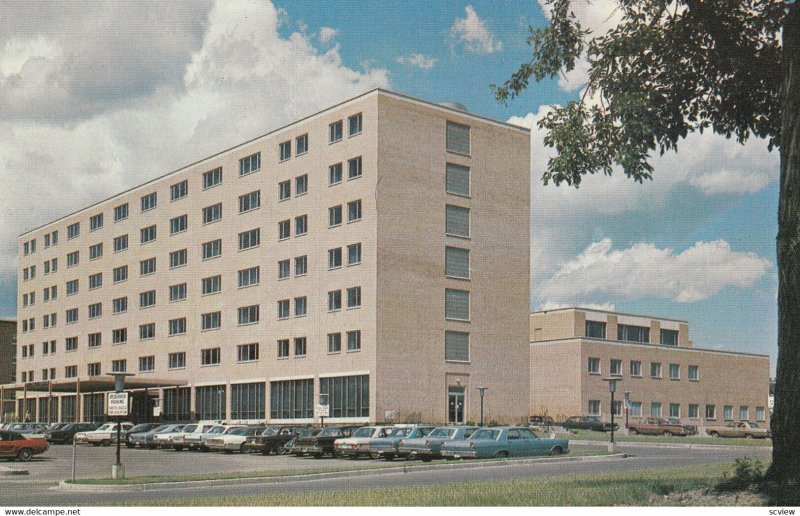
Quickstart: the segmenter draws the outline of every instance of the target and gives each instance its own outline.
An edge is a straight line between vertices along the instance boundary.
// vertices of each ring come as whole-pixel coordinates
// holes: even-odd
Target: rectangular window
[[[174,268],[184,266],[187,264],[187,255],[188,257],[187,249],[182,249],[176,251],[170,252],[169,257],[169,264],[170,268]]]
[[[219,329],[221,326],[221,312],[217,311],[217,312],[206,313],[201,315],[201,330],[208,330]]]
[[[222,167],[216,168],[203,174],[203,189],[205,189],[221,184],[222,180]]]
[[[215,222],[221,220],[222,216],[222,203],[219,203],[203,208],[202,212],[203,220],[203,224],[207,224]]]
[[[57,272],[58,266],[57,258],[53,258],[51,261],[51,269],[53,273]]]
[[[170,235],[172,235],[186,231],[188,226],[188,215],[182,215],[177,217],[170,219]]]
[[[333,165],[329,166],[329,185],[333,185],[338,184],[342,182],[342,175],[343,167],[342,163],[338,163]]]
[[[175,353],[170,353],[168,356],[168,365],[169,369],[180,369],[185,368],[186,360],[186,352],[177,352]]]
[[[661,417],[662,413],[662,404],[659,402],[651,402],[650,406],[651,406],[650,416],[653,417]]]
[[[122,344],[127,342],[127,328],[116,329],[112,330],[112,344]]]
[[[140,243],[143,244],[156,240],[156,225],[152,225],[141,229],[140,232]]]
[[[359,113],[348,117],[348,122],[349,136],[353,136],[362,132],[362,115],[363,114]]]
[[[279,189],[279,201],[285,200],[290,198],[291,194],[291,181],[289,180],[278,183]]]
[[[177,335],[186,334],[186,318],[176,318],[168,321],[169,334],[170,336]]]
[[[128,249],[128,235],[126,234],[114,238],[113,242],[113,246],[114,252],[119,252]]]
[[[89,278],[89,288],[90,290],[102,287],[102,273],[95,273],[97,274],[90,275]]]
[[[640,377],[642,376],[641,365],[641,361],[633,361],[633,359],[630,363],[630,375],[633,377]]]
[[[100,259],[103,255],[103,243],[99,243],[89,247],[89,256],[90,260]]]
[[[221,245],[222,243],[221,238],[213,241],[207,242],[202,244],[202,256],[203,260],[215,258],[221,255]]]
[[[71,239],[78,237],[80,234],[80,224],[81,223],[78,222],[71,224],[67,227],[67,236],[68,240]]]
[[[255,229],[249,230],[238,234],[239,248],[240,251],[245,250],[256,247],[260,245],[260,227]]]
[[[289,348],[290,346],[289,339],[282,339],[277,341],[277,358],[289,358]]]
[[[185,197],[188,195],[188,180],[185,180],[178,183],[171,185],[170,192],[171,202]]]
[[[279,157],[280,161],[284,161],[290,159],[291,155],[291,141],[286,141],[279,144]]]
[[[328,311],[336,311],[341,309],[342,305],[342,301],[341,290],[337,290],[333,291],[328,291]]]
[[[258,152],[240,160],[240,168],[239,175],[243,176],[260,170],[260,152]]]
[[[295,258],[295,276],[302,276],[307,274],[308,270],[307,260],[307,256],[302,256]]]
[[[678,330],[672,330],[660,329],[661,345],[670,346],[678,346]]]
[[[329,249],[328,252],[329,263],[328,266],[329,269],[333,269],[338,268],[342,266],[342,248],[337,248],[333,249]]]
[[[348,180],[356,179],[362,176],[362,156],[357,157],[348,160]]]
[[[237,362],[244,362],[257,361],[259,358],[259,347],[258,343],[249,343],[251,344],[237,345]]]
[[[588,357],[588,373],[593,374],[601,374],[601,362],[600,358],[592,357]]]
[[[201,366],[217,365],[221,363],[221,357],[220,348],[219,347],[206,349],[201,350]]]
[[[329,209],[329,227],[333,227],[341,225],[342,221],[342,205],[331,207]]]
[[[218,275],[210,277],[204,278],[201,281],[201,291],[202,295],[213,294],[221,291],[221,275]]]
[[[606,323],[597,321],[586,321],[585,325],[585,329],[586,337],[593,338],[606,339]]]
[[[697,404],[689,404],[688,409],[688,416],[690,419],[694,419],[699,418],[699,405]]]
[[[347,289],[347,308],[356,308],[361,306],[361,286],[357,287],[352,287]]]
[[[90,217],[90,231],[94,231],[103,228],[103,214],[101,213]]]
[[[125,359],[119,359],[117,360],[113,360],[112,363],[112,372],[126,372],[127,362]]]
[[[306,337],[300,337],[294,339],[294,356],[305,356],[307,353],[307,341]]]
[[[259,284],[260,270],[259,266],[250,268],[238,271],[238,286],[241,288],[255,285]]]
[[[622,374],[622,359],[610,359],[610,374],[618,376]]]
[[[238,309],[238,325],[244,325],[258,323],[259,321],[259,305],[250,305],[252,306],[240,307]]]
[[[73,251],[75,252],[68,253],[67,256],[67,267],[70,267],[75,266],[79,264],[79,251]]]
[[[54,246],[58,244],[58,232],[57,230],[52,232],[52,245]]]
[[[296,153],[298,156],[304,154],[308,151],[308,134],[304,134],[295,138],[296,143]]]
[[[145,308],[153,306],[156,304],[156,291],[154,290],[144,292],[140,293],[140,308]]]
[[[329,401],[330,417],[369,417],[369,375],[363,375],[359,376],[327,377],[319,379],[320,397],[326,396]]]
[[[284,300],[279,300],[277,303],[278,315],[278,319],[285,319],[289,317],[290,311],[290,300],[286,299]]]
[[[355,265],[361,263],[361,243],[356,243],[347,246],[348,254],[348,265]]]
[[[153,192],[141,197],[141,212],[143,212],[156,208],[157,204],[157,192]]]
[[[739,420],[742,421],[748,421],[749,419],[749,407],[747,406],[740,406],[739,413]]]
[[[631,402],[630,407],[630,416],[633,417],[641,417],[642,415],[642,404],[639,400],[635,402]]]
[[[55,300],[56,298],[57,300],[57,287],[58,286],[54,285],[50,287],[51,293],[51,299]]]
[[[92,333],[88,335],[88,348],[94,348],[102,346],[102,333]]]
[[[154,339],[156,330],[155,329],[155,323],[148,323],[146,324],[139,325],[139,336],[140,340],[145,340]]]
[[[44,274],[46,275],[50,273],[50,261],[48,260],[47,259],[44,263]]]
[[[347,352],[356,351],[360,351],[361,347],[361,330],[355,330],[353,331],[349,331],[346,333],[347,339]]]
[[[359,220],[362,218],[362,204],[361,200],[355,200],[357,201],[348,202],[347,206],[348,208],[348,222],[351,222]]]
[[[458,165],[451,163],[446,163],[446,192],[449,193],[467,197],[470,197],[470,168],[465,166]]]
[[[449,121],[447,121],[446,128],[446,150],[453,153],[465,155],[470,155],[470,126]]]
[[[733,406],[725,405],[723,408],[723,419],[727,421],[733,420]]]
[[[140,261],[140,276],[144,276],[156,273],[156,258],[154,257],[144,260]]]
[[[296,189],[295,195],[300,196],[306,194],[308,191],[308,177],[307,173],[302,175],[295,178],[295,191]]]
[[[669,369],[670,379],[673,380],[679,380],[680,378],[680,365],[676,364],[671,364],[669,365]]]
[[[471,209],[452,205],[446,205],[446,221],[445,234],[466,237],[470,237],[470,210]]]
[[[698,381],[699,379],[699,373],[698,366],[696,365],[689,365],[688,368],[688,372],[687,377],[689,381]]]
[[[306,379],[304,380],[296,380],[273,382],[270,383],[270,419],[309,419],[313,418],[314,412],[314,379]]]
[[[336,122],[329,124],[329,143],[334,143],[339,141],[342,139],[343,127],[343,123],[341,120]]]
[[[95,303],[88,306],[88,315],[89,319],[94,319],[102,316],[102,303]]]
[[[445,331],[445,360],[450,361],[469,362],[470,358],[469,350],[469,333],[463,332]]]
[[[716,418],[716,412],[715,405],[706,405],[705,408],[705,418],[711,420],[715,420]]]
[[[601,408],[600,401],[598,400],[589,400],[588,403],[588,414],[591,415],[600,415]]]
[[[128,266],[124,265],[113,269],[113,279],[114,283],[121,282],[127,280],[128,276]]]
[[[112,302],[113,308],[113,313],[122,313],[127,311],[128,304],[127,301],[127,297],[114,298]]]
[[[155,356],[146,356],[144,357],[139,357],[138,362],[139,360],[139,372],[149,372],[155,370]]]
[[[76,351],[78,347],[78,338],[76,337],[67,337],[65,340],[65,351],[69,352],[72,351]]]
[[[446,276],[450,277],[468,279],[470,276],[470,252],[468,249],[464,249],[452,247],[446,247],[445,264],[445,270]]]
[[[470,317],[470,295],[469,291],[450,289],[445,289],[445,319],[452,319],[468,321]]]
[[[97,362],[98,363],[91,363],[87,364],[87,372],[88,376],[92,377],[93,376],[99,376],[102,374],[101,371],[101,363]]]
[[[260,190],[258,190],[239,196],[239,213],[244,213],[256,209],[260,207]]]
[[[680,404],[674,403],[670,403],[669,406],[669,417],[673,418],[680,418]]]
[[[279,221],[279,240],[286,239],[290,237],[291,225],[290,220]]]
[[[328,353],[337,353],[341,352],[341,333],[330,333],[327,335],[328,349]]]
[[[66,323],[69,324],[74,323],[78,321],[78,309],[76,308],[72,308],[74,309],[70,309],[66,310]]]
[[[129,210],[128,203],[123,204],[115,207],[114,210],[114,221],[117,222],[128,218],[128,214]]]
[[[290,259],[286,259],[278,262],[278,279],[285,279],[290,277]]]
[[[71,366],[66,366],[65,369],[65,378],[73,378],[77,377],[77,368],[76,364]]]
[[[308,219],[306,214],[301,216],[295,217],[295,236],[300,236],[306,234],[308,230]]]
[[[765,408],[763,407],[756,407],[756,420],[759,421],[765,421]]]
[[[295,317],[299,317],[307,315],[307,298],[304,296],[294,298],[295,306]]]
[[[661,369],[661,363],[652,362],[651,365],[651,369],[650,374],[651,378],[659,378],[659,380],[662,376]]]
[[[630,325],[618,324],[617,340],[622,341],[638,342],[643,343],[650,343],[649,334],[650,328]]]

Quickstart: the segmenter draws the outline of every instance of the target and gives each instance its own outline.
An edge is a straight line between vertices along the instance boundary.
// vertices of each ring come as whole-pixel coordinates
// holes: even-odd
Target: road
[[[101,493],[55,490],[58,481],[70,476],[70,447],[53,447],[47,458],[28,464],[31,476],[19,478],[0,477],[0,506],[82,506],[134,501],[160,500],[238,495],[285,493],[377,487],[442,484],[466,481],[482,481],[487,482],[569,474],[586,474],[602,472],[617,472],[733,461],[737,457],[746,456],[769,460],[771,448],[754,447],[746,451],[739,449],[695,449],[621,445],[620,450],[633,456],[623,459],[591,459],[578,462],[519,464],[508,462],[489,467],[485,466],[466,469],[434,469],[376,473],[367,476],[305,480],[277,483],[268,479],[239,481],[233,485],[159,489],[154,491]],[[174,469],[191,472],[229,471],[244,470],[324,468],[355,465],[353,461],[339,460],[317,460],[305,458],[248,456],[163,451],[128,450],[123,459],[130,476],[134,474],[168,474]],[[84,448],[79,449],[84,459],[79,464],[79,469],[95,477],[106,475],[113,460],[113,448]],[[581,445],[580,448],[602,449],[604,445]],[[375,462],[363,460],[359,463],[365,466]],[[20,467],[18,462],[5,466]]]

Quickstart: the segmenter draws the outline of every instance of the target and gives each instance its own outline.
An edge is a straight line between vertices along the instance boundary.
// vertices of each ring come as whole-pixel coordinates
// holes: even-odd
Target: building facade
[[[16,320],[12,318],[0,318],[0,385],[16,383],[17,335],[16,336],[17,329]],[[6,391],[4,389],[0,395],[0,421],[7,421],[14,417],[14,391]]]
[[[146,395],[166,420],[209,419],[315,422],[315,405],[329,404],[329,421],[463,421],[479,419],[478,385],[487,387],[486,418],[511,422],[528,416],[529,191],[529,130],[386,91],[375,90],[30,231],[19,237],[19,295],[18,410],[44,416],[48,409],[62,420],[95,418],[104,404],[101,380],[117,370],[136,374],[128,382],[148,381]]]
[[[610,420],[611,402],[608,384],[603,378],[621,377],[615,396],[615,417],[625,418],[625,394],[629,397],[628,416],[632,421],[651,416],[680,418],[683,422],[703,426],[741,420],[769,425],[768,401],[770,365],[769,356],[695,348],[689,338],[688,322],[578,308],[531,313],[531,414],[549,414],[558,420],[575,415],[598,415]]]

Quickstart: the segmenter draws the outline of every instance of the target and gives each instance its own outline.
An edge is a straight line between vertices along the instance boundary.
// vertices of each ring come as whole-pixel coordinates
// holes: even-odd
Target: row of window
[[[650,402],[650,417],[669,417],[679,418],[683,417],[680,403],[668,403],[668,414],[664,414],[664,404],[660,402]],[[642,417],[642,401],[630,401],[629,417]],[[601,415],[601,400],[588,400],[588,415]],[[715,404],[706,404],[704,416],[705,420],[717,420],[717,409]],[[689,404],[687,416],[690,419],[700,419],[700,404]],[[730,405],[723,405],[723,420],[730,421],[734,420],[734,407]],[[750,421],[750,411],[748,406],[739,406],[739,421]],[[766,412],[764,407],[755,407],[755,421],[765,421]],[[614,416],[623,416],[623,401],[615,401],[613,406]]]
[[[621,376],[623,373],[623,361],[620,359],[609,359],[609,374],[615,376]],[[598,375],[602,374],[601,367],[601,359],[596,357],[588,357],[588,373]],[[642,377],[642,361],[632,360],[629,363],[629,373],[631,377]],[[681,364],[670,363],[668,366],[670,380],[681,380]],[[662,378],[662,363],[658,362],[650,362],[650,377],[659,379]],[[691,381],[699,381],[699,366],[695,365],[687,365],[687,379]]]
[[[646,327],[631,325],[617,324],[617,341],[623,341],[645,343],[650,343],[650,328]],[[590,338],[607,339],[606,331],[607,323],[599,321],[586,321],[585,326],[585,335]],[[667,346],[678,346],[678,338],[679,334],[678,330],[660,329],[660,344]]]
[[[58,245],[58,229],[44,235],[44,247],[47,248],[53,245]],[[35,238],[31,240],[23,243],[23,253],[26,257],[29,253],[30,254],[36,253],[36,245],[37,241]]]

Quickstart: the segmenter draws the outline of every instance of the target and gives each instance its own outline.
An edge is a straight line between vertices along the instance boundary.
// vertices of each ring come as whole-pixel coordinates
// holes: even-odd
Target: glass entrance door
[[[451,424],[463,424],[465,421],[464,417],[465,401],[465,387],[450,386],[448,389],[448,422]]]

